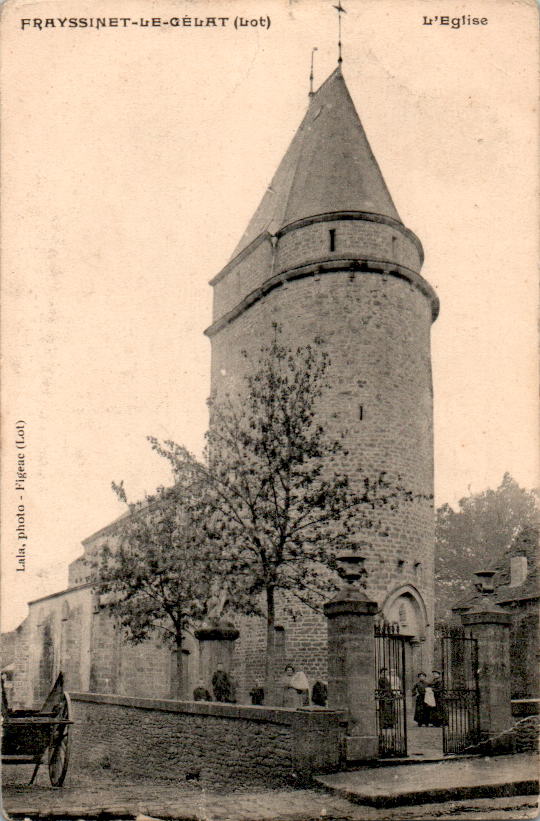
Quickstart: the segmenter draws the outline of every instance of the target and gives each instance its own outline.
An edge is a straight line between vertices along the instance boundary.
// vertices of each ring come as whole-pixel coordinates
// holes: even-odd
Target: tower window
[[[359,405],[359,420],[362,421],[364,417],[364,412],[363,405]]]
[[[336,250],[336,229],[330,229],[329,232],[329,249],[331,252]]]
[[[395,259],[396,252],[397,238],[396,236],[392,236],[392,259]]]

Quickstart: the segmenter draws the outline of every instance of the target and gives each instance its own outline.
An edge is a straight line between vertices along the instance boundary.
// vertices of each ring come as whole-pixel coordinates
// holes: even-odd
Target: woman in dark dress
[[[251,702],[254,705],[264,705],[264,689],[261,683],[258,679],[254,687],[250,692]]]
[[[380,727],[383,729],[389,729],[394,727],[396,722],[396,718],[393,700],[393,693],[391,683],[387,673],[387,668],[381,668],[379,672],[378,687],[379,716],[380,720]]]
[[[215,701],[229,703],[232,701],[232,686],[229,674],[223,669],[223,664],[218,662],[216,671],[212,677],[212,687]]]
[[[417,680],[413,686],[412,691],[412,695],[416,697],[415,705],[414,720],[419,726],[428,726],[429,722],[429,708],[425,701],[426,685],[427,687],[426,674],[423,672],[419,672],[417,678]]]
[[[430,684],[435,701],[435,706],[430,711],[430,723],[438,727],[448,724],[445,720],[445,708],[443,696],[443,683],[439,671],[432,671],[432,680]]]

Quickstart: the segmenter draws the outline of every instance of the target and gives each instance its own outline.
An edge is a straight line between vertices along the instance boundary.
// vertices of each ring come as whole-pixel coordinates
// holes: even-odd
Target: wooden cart
[[[35,764],[30,784],[32,784],[43,761],[46,753],[50,780],[52,785],[59,787],[63,784],[68,769],[70,746],[70,727],[73,723],[69,695],[64,690],[62,673],[60,673],[52,689],[40,710],[10,710],[2,682],[2,716],[3,720],[2,739],[2,764]]]

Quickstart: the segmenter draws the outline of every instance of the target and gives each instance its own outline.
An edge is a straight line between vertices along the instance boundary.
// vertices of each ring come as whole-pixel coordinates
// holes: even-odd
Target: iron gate
[[[377,624],[375,628],[375,646],[376,688],[375,693],[379,757],[405,757],[407,752],[406,710],[405,693],[405,639],[399,633],[399,625]]]
[[[441,632],[442,687],[440,707],[443,736],[443,751],[445,755],[462,752],[467,747],[477,743],[480,739],[479,714],[478,650],[477,641],[459,627],[444,627]]]

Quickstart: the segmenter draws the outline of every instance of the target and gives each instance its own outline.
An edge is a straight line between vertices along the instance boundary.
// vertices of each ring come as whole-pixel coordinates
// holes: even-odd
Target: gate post
[[[346,585],[323,607],[328,623],[328,708],[347,712],[348,724],[346,739],[346,760],[374,759],[378,753],[378,741],[376,723],[375,680],[374,616],[378,609],[377,603],[368,599],[364,591],[355,583],[366,574],[366,570],[350,567],[346,571]],[[343,557],[350,565],[363,564],[364,558],[356,556]]]
[[[478,672],[480,701],[479,718],[481,738],[486,740],[506,730],[512,725],[511,704],[510,635],[511,615],[500,607],[494,604],[490,596],[493,588],[491,581],[492,571],[484,571],[476,575],[484,577],[483,586],[484,598],[474,608],[461,615],[462,624],[470,630],[472,637],[478,640]]]

